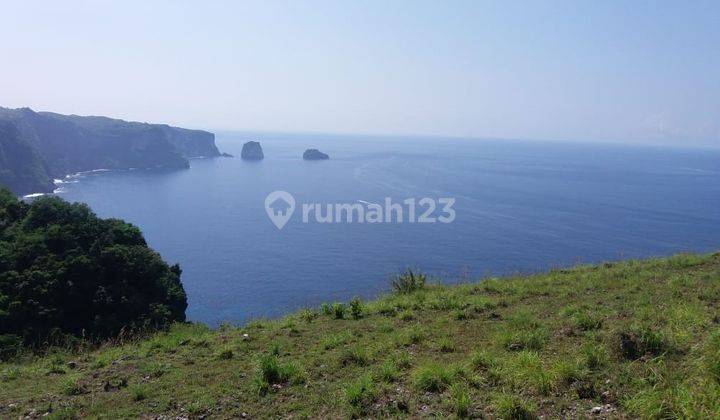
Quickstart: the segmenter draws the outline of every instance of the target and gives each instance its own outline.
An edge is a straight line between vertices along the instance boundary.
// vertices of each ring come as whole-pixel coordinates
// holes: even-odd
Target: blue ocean
[[[268,133],[218,133],[217,146],[237,158],[193,159],[189,170],[99,172],[77,176],[60,185],[60,197],[89,204],[99,216],[124,218],[140,227],[150,245],[169,262],[181,264],[183,282],[189,298],[188,318],[215,326],[224,321],[239,324],[255,318],[277,316],[301,307],[358,297],[371,298],[389,289],[389,277],[409,267],[425,271],[443,282],[456,283],[491,276],[532,272],[584,263],[664,255],[685,251],[706,252],[720,249],[720,151],[501,140],[272,134]],[[455,198],[453,223],[317,223],[312,216],[306,224],[298,207],[282,230],[276,229],[265,210],[266,195],[277,190],[288,191],[298,203],[380,203],[389,198],[401,204],[405,199]],[[239,158],[244,141],[260,140],[266,157],[262,162],[247,162]],[[304,161],[301,156],[306,148],[317,148],[331,156],[328,161]]]

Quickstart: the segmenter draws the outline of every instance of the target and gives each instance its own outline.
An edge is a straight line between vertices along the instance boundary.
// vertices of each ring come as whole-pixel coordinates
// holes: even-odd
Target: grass
[[[399,337],[399,344],[403,346],[410,346],[419,344],[425,339],[425,334],[421,326],[416,324],[404,329]]]
[[[62,394],[66,396],[74,396],[82,394],[85,390],[78,382],[76,378],[70,377],[62,380],[61,387]]]
[[[591,370],[599,370],[607,366],[610,361],[609,353],[602,343],[598,343],[588,342],[583,345],[582,352],[584,359],[584,364]]]
[[[444,390],[451,385],[452,385],[455,379],[456,373],[450,366],[436,362],[431,362],[416,369],[412,375],[412,383],[419,391],[434,392],[439,392]]]
[[[497,397],[494,406],[499,417],[503,419],[514,420],[529,420],[534,419],[538,416],[534,415],[535,409],[532,405],[521,397],[514,395],[503,394]]]
[[[144,362],[138,366],[139,371],[143,374],[151,378],[158,378],[169,372],[173,368],[169,365],[164,363],[160,363],[152,361]]]
[[[393,289],[396,293],[403,294],[408,294],[426,288],[427,278],[425,274],[413,272],[410,268],[407,271],[394,278],[391,283]]]
[[[432,285],[421,273],[408,271],[394,279],[393,291],[375,300],[328,304],[305,309],[278,320],[257,320],[240,327],[225,326],[215,330],[196,324],[176,324],[168,331],[85,349],[50,349],[41,355],[22,352],[0,364],[0,418],[18,418],[34,413],[52,418],[104,417],[109,413],[118,418],[179,417],[295,417],[302,418],[393,417],[590,418],[592,407],[610,405],[613,418],[718,418],[720,408],[720,254],[693,255],[575,267],[531,276],[516,276],[451,286]]]
[[[397,364],[394,360],[387,360],[381,364],[378,370],[378,379],[384,382],[390,383],[394,382],[399,379],[401,373],[399,368]]]
[[[366,413],[369,406],[374,400],[376,396],[376,389],[371,376],[366,374],[362,376],[357,380],[346,385],[345,390],[345,400],[350,407],[350,411],[352,415],[361,415]]]
[[[494,366],[495,366],[495,359],[493,355],[487,351],[483,350],[481,351],[473,351],[470,355],[470,359],[469,357],[471,367],[478,370],[486,370]]]
[[[352,338],[352,334],[348,331],[344,331],[334,334],[329,334],[326,336],[321,338],[321,345],[324,350],[331,350],[335,348],[339,347],[347,343]]]
[[[144,385],[137,384],[130,387],[130,392],[132,400],[137,402],[144,400],[148,397],[148,386]]]
[[[448,338],[440,338],[438,341],[438,347],[439,351],[446,353],[451,353],[455,351],[456,350],[456,346],[454,342],[450,339]]]
[[[368,351],[364,347],[356,346],[355,347],[345,348],[342,352],[340,358],[340,365],[345,366],[353,364],[359,366],[368,366],[370,363],[370,356]]]
[[[269,384],[279,384],[291,381],[297,383],[301,383],[303,379],[302,372],[298,365],[292,362],[288,362],[283,364],[279,361],[278,357],[274,354],[268,354],[270,355],[261,356],[258,363],[258,374],[261,379]]]
[[[470,395],[465,385],[456,383],[451,386],[450,391],[451,401],[451,405],[452,409],[457,416],[461,418],[467,417],[469,413],[471,404],[471,400]]]

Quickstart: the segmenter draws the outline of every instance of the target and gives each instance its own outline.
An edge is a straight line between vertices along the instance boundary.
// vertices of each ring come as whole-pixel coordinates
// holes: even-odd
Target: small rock
[[[593,407],[590,411],[591,414],[597,415],[610,413],[614,413],[616,410],[614,406],[610,404],[604,404],[606,405]]]
[[[262,148],[259,142],[253,141],[249,141],[243,145],[241,153],[241,158],[244,160],[260,160],[264,159],[264,156]]]
[[[308,149],[304,152],[303,156],[303,160],[325,160],[329,159],[329,155],[319,151],[318,149]]]
[[[73,361],[69,361],[67,364],[68,368],[73,369],[75,369],[77,366],[77,362]]]
[[[245,412],[242,412],[241,415],[242,418],[245,418],[249,415]]]
[[[242,340],[244,341],[248,341],[249,339],[249,334],[245,333],[243,334],[242,335]]]

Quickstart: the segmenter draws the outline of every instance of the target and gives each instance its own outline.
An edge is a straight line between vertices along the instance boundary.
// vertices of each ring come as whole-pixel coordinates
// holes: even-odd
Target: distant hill
[[[97,169],[160,168],[189,168],[188,158],[201,156],[208,157],[221,156],[214,142],[214,134],[205,131],[183,129],[166,125],[124,121],[105,117],[64,115],[48,112],[36,112],[28,108],[10,109],[0,107],[0,185],[6,186],[19,195],[23,194],[53,191],[53,178],[61,178],[68,174]]]

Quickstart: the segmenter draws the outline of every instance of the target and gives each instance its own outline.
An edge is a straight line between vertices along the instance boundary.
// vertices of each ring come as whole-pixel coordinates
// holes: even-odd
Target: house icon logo
[[[265,208],[269,218],[278,229],[282,229],[290,219],[295,209],[295,199],[291,194],[285,191],[274,191],[267,196],[265,200]]]

